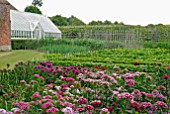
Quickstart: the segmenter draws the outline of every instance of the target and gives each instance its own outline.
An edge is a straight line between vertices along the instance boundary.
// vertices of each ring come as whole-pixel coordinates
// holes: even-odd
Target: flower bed
[[[12,113],[17,114],[21,113],[38,114],[44,114],[48,113],[55,114],[85,114],[98,114],[137,113],[168,113],[170,110],[170,68],[168,67],[164,68],[156,67],[153,72],[133,72],[126,69],[121,69],[120,67],[116,66],[110,69],[106,69],[105,67],[96,66],[87,68],[88,67],[72,66],[56,66],[49,62],[41,62],[36,65],[29,62],[25,63],[21,63],[17,64],[14,70],[5,69],[0,71],[1,76],[1,80],[0,91],[1,92],[0,99],[1,100],[0,105],[1,109],[0,112],[5,112],[7,109],[8,113]]]

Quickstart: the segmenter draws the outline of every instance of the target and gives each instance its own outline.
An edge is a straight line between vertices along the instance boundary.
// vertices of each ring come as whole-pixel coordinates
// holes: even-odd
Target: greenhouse
[[[11,29],[11,38],[36,38],[38,39],[48,37],[60,38],[61,36],[61,31],[53,24],[49,18],[43,15],[31,13],[26,12],[22,12],[14,10],[10,10]]]

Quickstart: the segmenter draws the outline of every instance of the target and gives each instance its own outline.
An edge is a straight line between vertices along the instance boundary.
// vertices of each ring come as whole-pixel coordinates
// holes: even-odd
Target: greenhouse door
[[[41,29],[36,29],[35,32],[35,38],[39,39],[43,37],[42,36],[41,33],[42,35],[41,31],[42,33]]]
[[[34,33],[34,38],[40,39],[41,37],[42,39],[42,34],[43,32],[41,27],[39,23],[38,26],[35,28]]]

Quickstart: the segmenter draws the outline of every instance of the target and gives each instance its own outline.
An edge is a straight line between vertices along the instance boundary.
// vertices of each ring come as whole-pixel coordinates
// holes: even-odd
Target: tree
[[[88,26],[89,25],[102,25],[103,23],[103,22],[98,20],[98,21],[91,20],[93,21],[89,22]]]
[[[116,21],[112,24],[118,25],[120,23]]]
[[[67,22],[67,18],[60,15],[55,15],[57,16],[50,17],[51,20],[55,25],[60,26],[66,26],[70,24]]]
[[[33,0],[32,4],[33,6],[37,6],[41,7],[43,3],[42,0]]]
[[[106,19],[103,23],[103,25],[112,25],[112,22],[107,20]]]
[[[83,25],[81,26],[86,25],[83,21],[72,15],[72,16],[67,19],[67,23],[68,21],[69,25],[74,26],[79,26]]]
[[[49,18],[51,19],[51,20],[55,25],[60,26],[69,26],[67,25],[74,26],[78,26],[85,25],[85,23],[76,17],[74,16],[69,17],[69,18],[61,16],[62,15],[57,15]]]
[[[27,12],[35,13],[38,14],[42,14],[42,13],[39,8],[38,8],[35,6],[34,6],[30,5],[32,6],[27,6],[24,11]]]

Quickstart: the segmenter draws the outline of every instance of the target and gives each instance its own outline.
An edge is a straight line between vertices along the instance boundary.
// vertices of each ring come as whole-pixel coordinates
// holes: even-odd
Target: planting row
[[[135,114],[142,113],[147,113],[151,114],[158,113],[170,113],[170,67],[162,68],[158,66],[154,68],[154,71],[149,73],[145,72],[135,72],[115,66],[109,69],[105,67],[96,66],[92,67],[68,66],[58,66],[54,65],[50,62],[44,62],[36,63],[29,62],[25,63],[18,63],[13,70],[6,69],[0,70],[0,93],[0,108],[1,106],[0,112],[4,112],[4,114],[21,114],[25,113],[34,114],[45,114],[49,113],[54,114],[106,114],[129,113]]]
[[[170,64],[170,51],[165,49],[115,49],[109,50],[104,49],[106,50],[102,50],[85,53],[69,54],[71,55],[49,54],[45,55],[45,57],[47,60],[48,61],[52,61],[57,64],[68,65],[77,65],[75,64],[82,66],[92,66],[96,65],[105,66],[111,66],[119,64],[122,66],[122,64],[125,65],[133,66],[133,65],[142,67],[148,65],[152,66],[153,65],[166,65]]]

